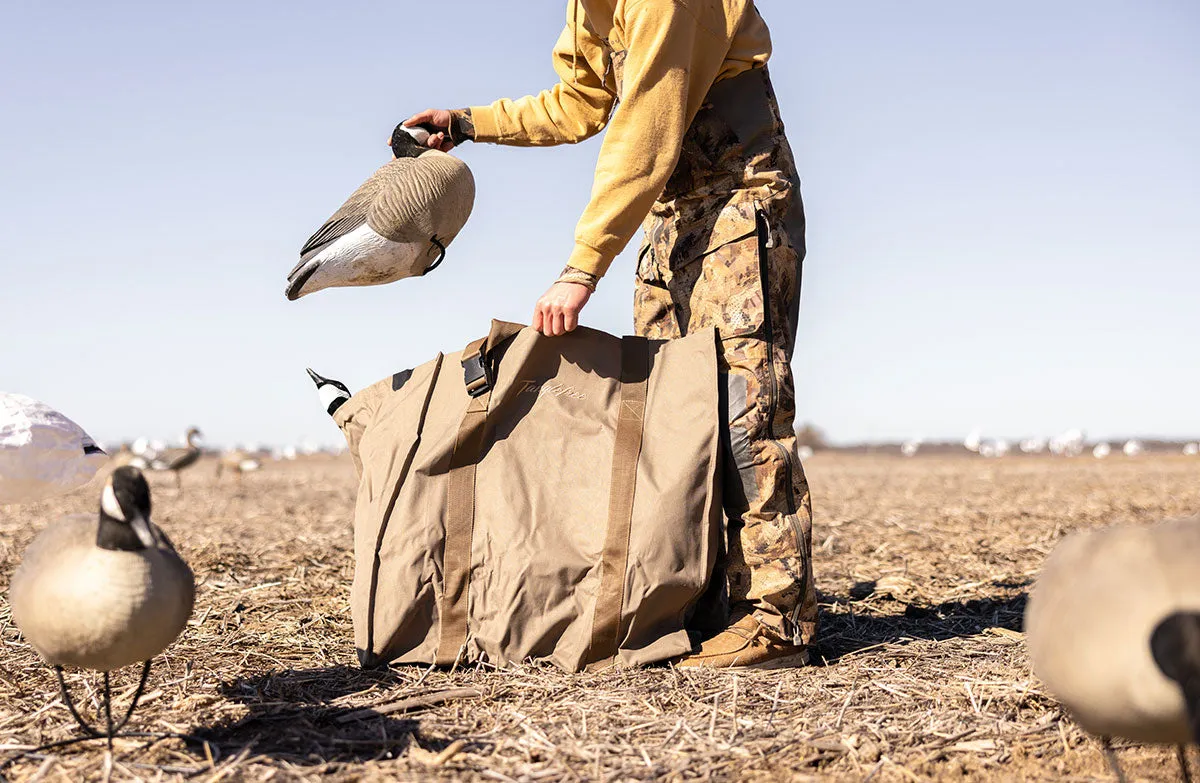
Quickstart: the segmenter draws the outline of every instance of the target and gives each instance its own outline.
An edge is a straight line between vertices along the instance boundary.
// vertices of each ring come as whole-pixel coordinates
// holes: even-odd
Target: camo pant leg
[[[654,339],[671,339],[711,325],[718,331],[722,388],[722,415],[729,427],[725,450],[724,504],[729,526],[726,569],[730,602],[735,609],[745,607],[782,640],[808,645],[816,631],[817,609],[811,566],[811,507],[807,481],[797,453],[794,428],[795,394],[790,365],[796,335],[803,239],[792,245],[781,217],[786,199],[772,207],[748,200],[712,204],[721,215],[700,216],[701,235],[652,215],[647,222],[647,239],[639,258],[634,312],[636,333]]]

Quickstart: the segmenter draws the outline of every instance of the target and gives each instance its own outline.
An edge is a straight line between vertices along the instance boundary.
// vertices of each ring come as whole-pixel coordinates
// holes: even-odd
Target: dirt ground
[[[1020,628],[1025,597],[1040,564],[1057,539],[1071,530],[1118,522],[1143,523],[1200,512],[1200,460],[1170,456],[1088,459],[869,456],[820,453],[807,464],[816,508],[814,543],[823,617],[817,665],[792,671],[732,674],[668,668],[575,676],[537,667],[501,672],[478,669],[448,673],[415,667],[365,674],[356,667],[348,612],[354,479],[349,460],[317,457],[268,465],[240,483],[216,480],[211,460],[185,472],[182,495],[169,476],[153,475],[155,520],[171,535],[198,575],[195,615],[185,633],[155,664],[136,728],[195,735],[210,744],[119,740],[111,757],[94,741],[20,759],[3,771],[13,780],[309,780],[356,781],[455,779],[499,781],[614,780],[1111,780],[1098,745],[1062,712],[1030,672]],[[20,749],[73,736],[73,726],[50,673],[23,641],[0,598],[0,760]],[[46,520],[65,512],[95,510],[99,491],[93,486],[55,502],[0,509],[0,589],[5,591],[21,551]],[[1130,780],[1178,780],[1172,750],[1124,745],[1119,752]],[[69,681],[91,710],[94,706],[95,678],[76,674]],[[116,690],[121,704],[130,695],[137,672],[122,672]]]

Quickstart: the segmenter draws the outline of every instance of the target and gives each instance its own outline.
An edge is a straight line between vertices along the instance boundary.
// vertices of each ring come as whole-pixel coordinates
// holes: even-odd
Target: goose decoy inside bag
[[[474,179],[468,167],[458,157],[424,146],[430,134],[426,128],[399,126],[392,132],[391,145],[396,158],[375,171],[302,247],[300,263],[289,273],[286,294],[289,301],[329,287],[379,285],[426,273],[438,265],[471,213],[475,192]]]

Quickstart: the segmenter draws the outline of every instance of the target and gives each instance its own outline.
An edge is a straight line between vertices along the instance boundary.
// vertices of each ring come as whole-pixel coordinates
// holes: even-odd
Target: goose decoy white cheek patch
[[[101,507],[105,514],[119,521],[128,522],[126,515],[121,507],[111,483],[104,487],[101,500]]]

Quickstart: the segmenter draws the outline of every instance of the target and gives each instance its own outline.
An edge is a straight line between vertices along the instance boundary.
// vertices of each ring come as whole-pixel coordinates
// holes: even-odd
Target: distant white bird
[[[1131,439],[1124,444],[1123,449],[1123,453],[1127,456],[1137,456],[1144,453],[1145,449],[1143,444],[1139,441]]]
[[[86,484],[107,461],[107,456],[81,427],[61,413],[38,401],[22,395],[0,392],[0,504],[34,502],[68,492]]]
[[[811,446],[804,445],[797,448],[797,455],[801,461],[806,461],[813,457],[814,451]]]
[[[978,453],[982,443],[982,433],[977,428],[967,435],[963,442],[963,446],[969,451]]]
[[[1193,442],[1185,445],[1182,451],[1183,455],[1188,456],[1195,456],[1200,455],[1200,444]]]
[[[1102,459],[1108,457],[1111,453],[1112,450],[1110,444],[1102,442],[1095,445],[1092,451],[1093,457],[1097,459]]]
[[[922,440],[918,438],[904,441],[900,446],[902,455],[906,457],[911,457],[917,454],[922,444]]]
[[[1047,449],[1047,439],[1043,437],[1026,438],[1020,442],[1019,447],[1022,452],[1028,454],[1034,454],[1041,453]]]
[[[1051,438],[1047,446],[1051,453],[1060,456],[1076,457],[1083,453],[1086,441],[1085,433],[1079,429],[1070,429]]]
[[[999,458],[1008,454],[1011,448],[1009,442],[1003,439],[996,439],[994,440],[985,440],[980,444],[978,452],[981,456],[988,458]]]

